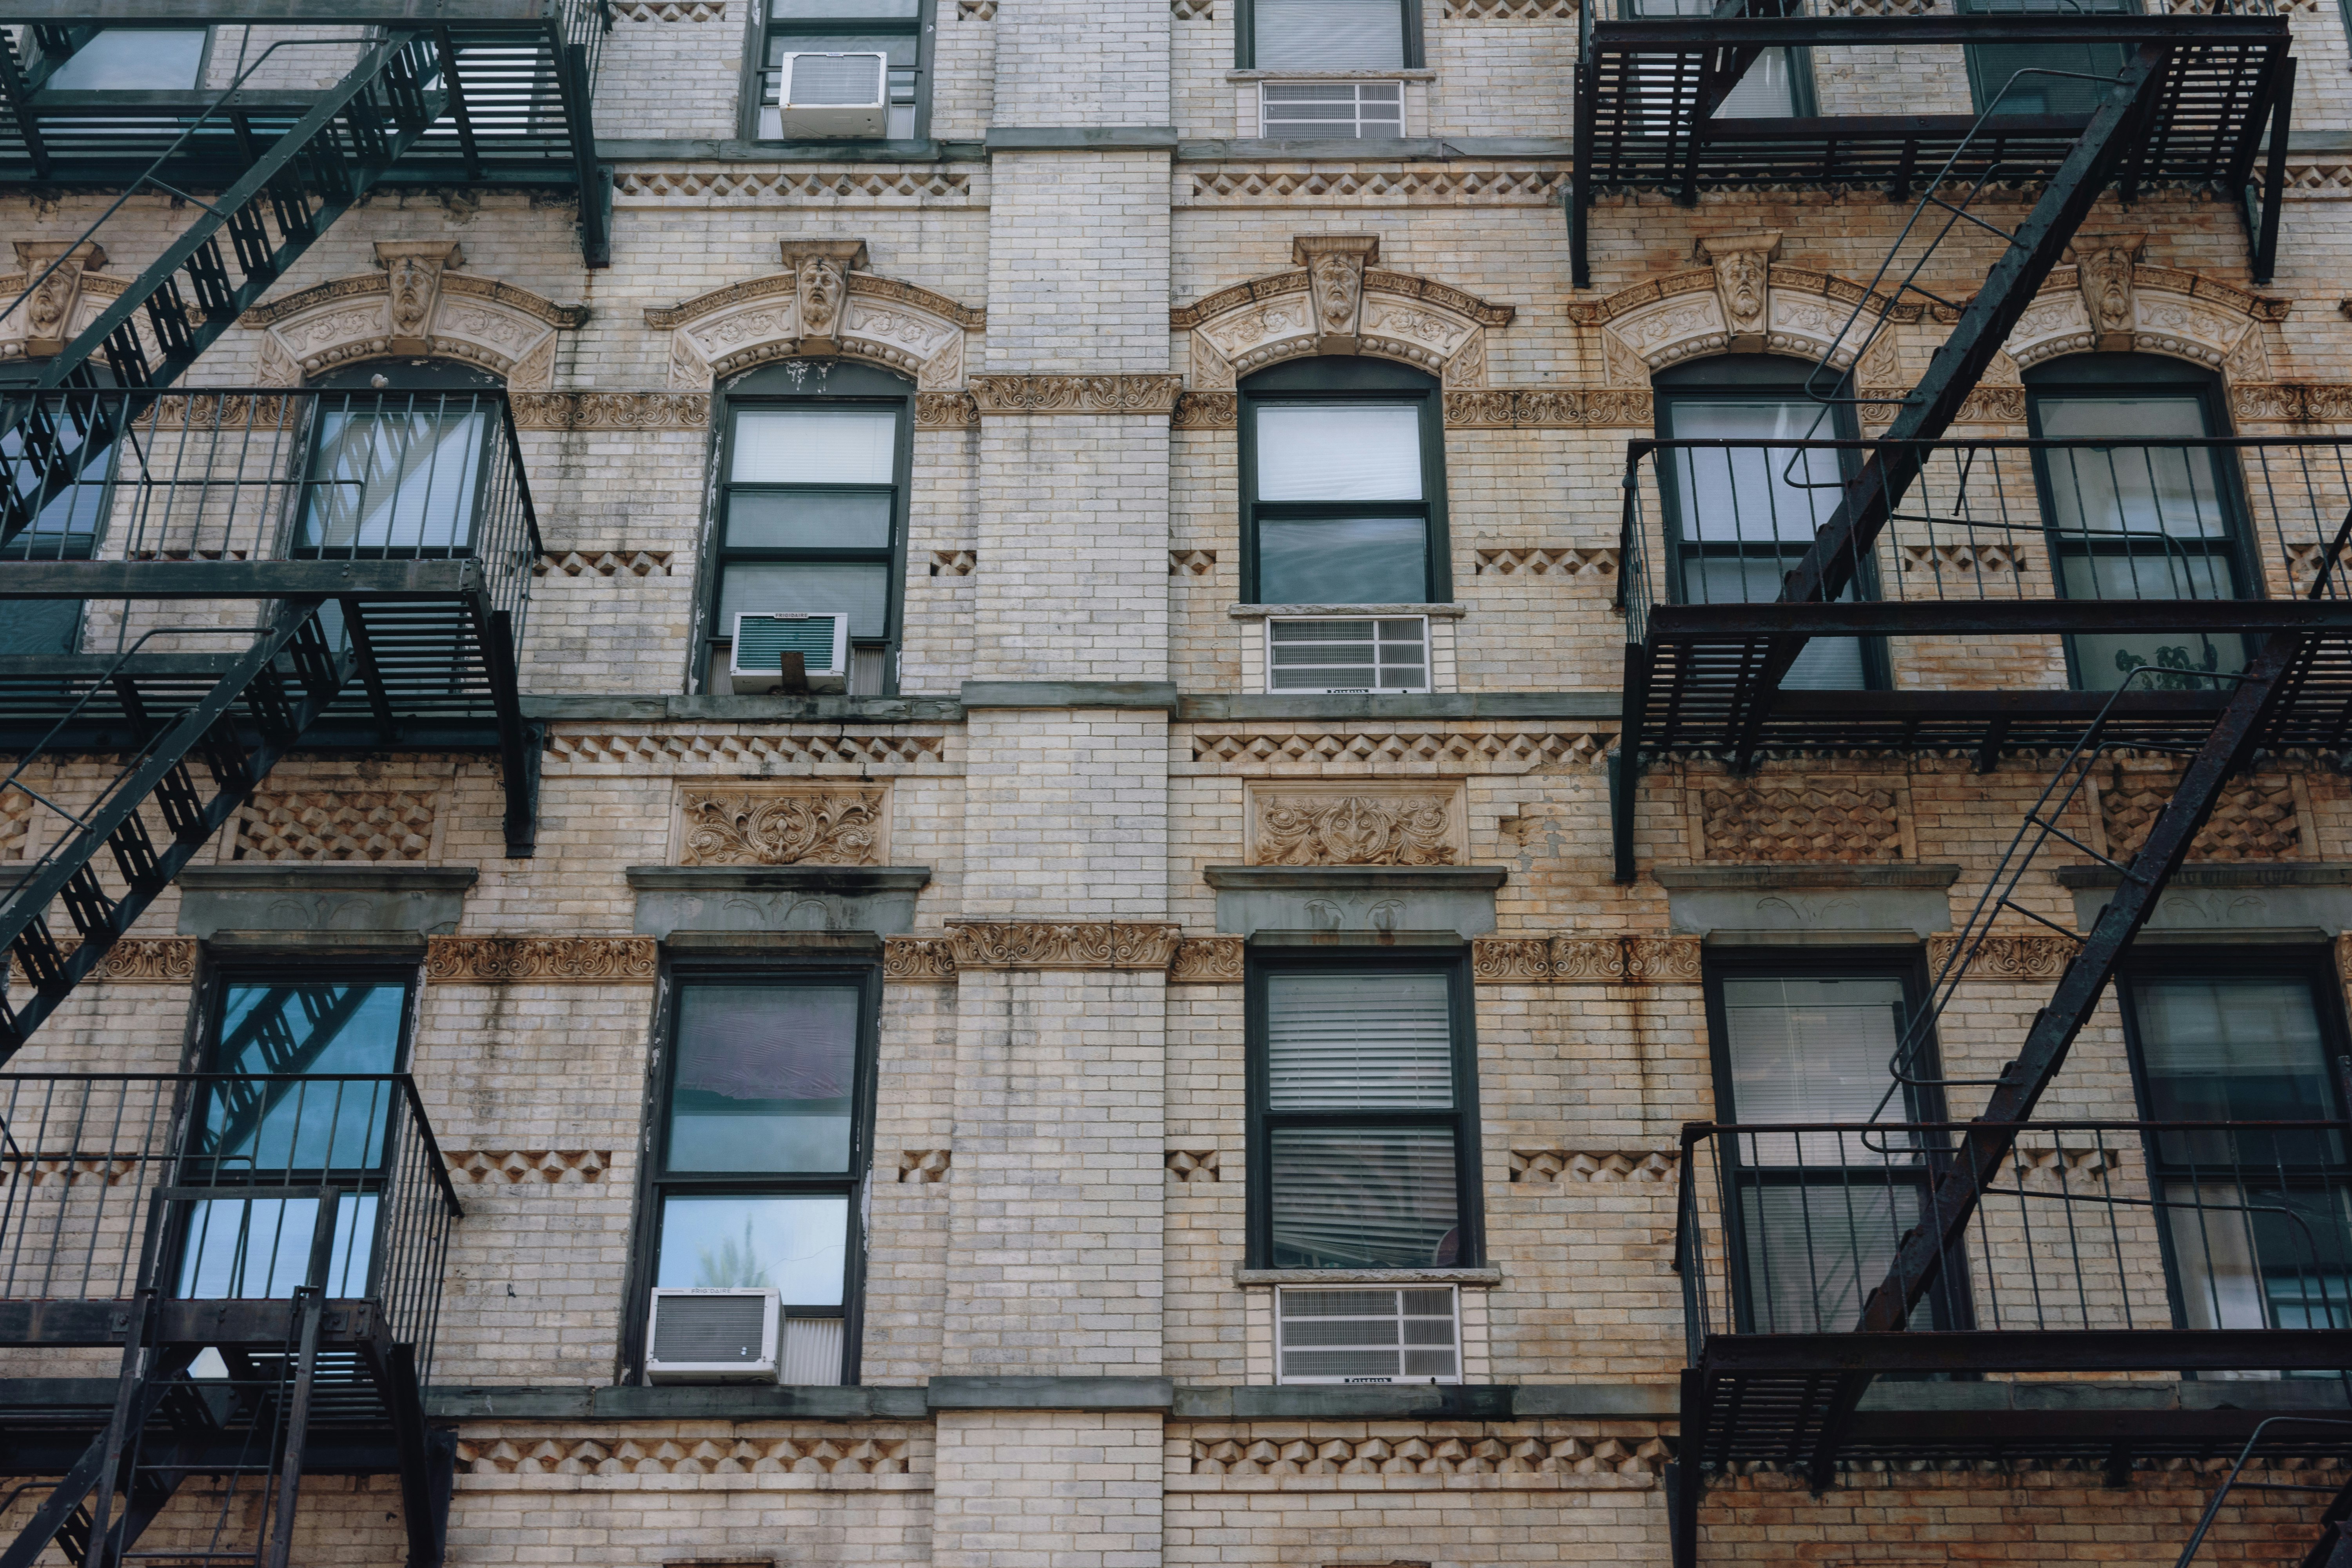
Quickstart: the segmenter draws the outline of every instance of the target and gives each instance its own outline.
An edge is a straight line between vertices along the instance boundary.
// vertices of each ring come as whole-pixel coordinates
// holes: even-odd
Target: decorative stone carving
[[[2079,286],[2091,327],[2095,347],[2103,352],[2128,352],[2133,348],[2136,314],[2133,291],[2135,264],[2146,247],[2146,235],[2078,235],[2068,248],[2068,258],[2075,263]]]
[[[883,972],[886,982],[908,983],[953,983],[956,978],[956,966],[950,942],[943,937],[893,936],[885,938]]]
[[[1570,174],[1565,160],[1530,162],[1513,165],[1482,163],[1449,170],[1425,163],[1308,163],[1272,166],[1255,161],[1226,164],[1180,164],[1178,205],[1200,206],[1285,205],[1360,211],[1367,202],[1418,207],[1504,206],[1558,209]]]
[[[971,378],[971,393],[981,416],[1061,414],[1075,415],[1110,414],[1172,415],[1181,388],[1181,378],[1173,375],[1144,374],[1061,375],[1057,374],[1009,375],[976,375]]]
[[[2021,425],[2025,422],[2025,393],[2021,385],[2009,386],[1978,386],[1966,395],[1955,418],[1956,424],[1992,424]]]
[[[2352,419],[2352,384],[2272,383],[2232,383],[2231,389],[2232,418],[2244,422],[2340,422]]]
[[[106,267],[108,256],[96,243],[34,242],[18,241],[14,247],[25,281],[48,273],[22,305],[24,337],[22,352],[25,357],[51,357],[60,353],[81,328],[77,320],[87,275]],[[20,279],[12,294],[26,286]]]
[[[1589,1487],[1601,1476],[1625,1478],[1621,1486],[1664,1473],[1673,1458],[1672,1446],[1651,1425],[1618,1436],[1589,1429],[1571,1436],[1549,1423],[1449,1424],[1415,1436],[1384,1422],[1378,1436],[1364,1436],[1362,1426],[1322,1427],[1291,1423],[1193,1428],[1189,1458],[1190,1474],[1264,1477],[1320,1489],[1334,1477],[1405,1475],[1423,1487],[1430,1477],[1456,1477],[1515,1488]],[[1394,1562],[1384,1568],[1418,1568]]]
[[[1221,1180],[1220,1153],[1214,1150],[1199,1151],[1168,1150],[1165,1158],[1165,1165],[1169,1174],[1180,1183],[1214,1184]]]
[[[1988,936],[1979,945],[1967,973],[1971,979],[2055,980],[2079,949],[2079,943],[2056,934],[2032,934]],[[1927,938],[1927,958],[1930,978],[1941,977],[1958,940],[1958,935],[1941,934]]]
[[[21,787],[0,791],[0,859],[23,858],[35,804],[33,796]],[[1175,568],[1171,560],[1171,575]]]
[[[1700,942],[1696,938],[1634,936],[1565,936],[1476,939],[1473,943],[1473,973],[1475,983],[1505,984],[1697,984],[1700,979]]]
[[[945,428],[975,427],[979,422],[979,407],[972,395],[967,392],[919,392],[917,395],[916,424],[918,428]]]
[[[1196,577],[1207,575],[1214,570],[1219,558],[1215,551],[1171,549],[1169,552],[1169,574],[1172,577],[1189,574]]]
[[[184,984],[194,983],[197,948],[194,939],[176,938],[126,938],[116,940],[84,981],[124,984]],[[28,982],[13,951],[8,960],[10,985],[20,986]],[[79,946],[79,940],[68,939],[58,944],[68,955]]]
[[[1516,1184],[1559,1184],[1568,1182],[1671,1183],[1680,1160],[1678,1150],[1609,1151],[1594,1152],[1557,1150],[1514,1150],[1509,1152],[1509,1181]]]
[[[1513,548],[1477,548],[1473,575],[1509,575],[1522,572],[1531,575],[1553,574],[1562,578],[1583,576],[1612,581],[1619,565],[1619,552],[1613,547],[1527,546]]]
[[[1193,332],[1192,363],[1213,371],[1195,381],[1220,391],[1235,377],[1285,358],[1320,353],[1364,353],[1400,360],[1445,378],[1485,375],[1485,348],[1469,351],[1486,329],[1508,324],[1516,311],[1429,279],[1376,268],[1377,242],[1368,237],[1304,236],[1294,241],[1299,269],[1231,286],[1170,312],[1171,331]]]
[[[1341,793],[1275,785],[1252,785],[1245,859],[1251,865],[1314,866],[1433,866],[1463,864],[1467,858],[1460,785],[1367,785]]]
[[[535,557],[532,565],[533,575],[542,577],[558,573],[567,576],[586,575],[643,577],[671,574],[672,552],[606,552],[586,556],[578,552],[544,552]]]
[[[377,241],[373,247],[376,265],[386,273],[392,353],[399,354],[423,354],[429,352],[428,334],[444,270],[463,265],[463,253],[457,242],[445,240]]]
[[[428,938],[425,976],[431,983],[484,984],[651,984],[657,975],[656,942],[646,937],[440,937]]]
[[[536,1430],[512,1437],[462,1438],[456,1445],[456,1465],[461,1473],[478,1476],[725,1476],[759,1484],[771,1475],[823,1489],[841,1479],[863,1491],[871,1486],[868,1476],[905,1476],[913,1472],[916,1443],[904,1429],[872,1430],[827,1425],[788,1436],[767,1435],[681,1441],[657,1436],[617,1437],[607,1428],[588,1436]],[[752,1568],[751,1562],[701,1559],[701,1568]]]
[[[622,430],[705,429],[709,423],[709,394],[646,391],[642,392],[510,392],[510,402],[518,427],[555,430],[616,429]]]
[[[1245,940],[1232,936],[1187,937],[1181,940],[1171,965],[1170,979],[1171,984],[1240,984],[1245,977]]]
[[[1690,357],[1735,351],[1735,337],[1744,352],[1770,351],[1848,366],[1862,349],[1872,320],[1908,323],[1921,319],[1922,308],[1869,290],[1860,283],[1816,269],[1773,264],[1779,236],[1755,233],[1698,241],[1697,255],[1710,265],[1658,276],[1595,301],[1570,303],[1569,319],[1579,325],[1601,327],[1601,348],[1610,383],[1629,388],[1646,387],[1651,373]]]
[[[887,860],[887,791],[882,786],[856,789],[748,784],[727,788],[685,787],[678,792],[678,864],[688,866],[879,865]]]
[[[1571,767],[1597,762],[1613,735],[1585,731],[1485,729],[1473,731],[1347,731],[1306,728],[1255,731],[1195,731],[1191,739],[1192,762],[1196,764],[1222,764],[1224,771],[1249,773],[1300,773],[1311,776],[1389,774],[1398,770],[1432,773],[1466,771],[1513,774],[1548,766]]]
[[[543,391],[552,377],[554,333],[584,326],[590,312],[583,306],[565,307],[511,284],[458,273],[463,256],[455,241],[378,242],[378,272],[329,281],[246,311],[238,325],[268,333],[260,353],[262,385],[290,385],[344,363],[394,355],[428,355],[479,364],[506,379],[509,391]]]
[[[787,271],[713,289],[672,308],[646,310],[646,325],[672,331],[670,381],[674,388],[708,388],[715,378],[775,361],[805,355],[839,355],[870,360],[914,377],[922,390],[950,390],[963,379],[963,333],[985,327],[985,313],[909,283],[854,269],[865,262],[863,241],[782,241]]]
[[[962,207],[985,195],[987,175],[970,164],[903,165],[788,163],[763,167],[740,163],[665,161],[625,165],[615,172],[615,205],[667,209],[740,209],[746,205],[784,203],[804,210],[866,210],[877,207]]]
[[[1712,264],[1724,320],[1728,353],[1759,353],[1766,349],[1769,302],[1769,273],[1771,261],[1779,255],[1782,237],[1778,231],[1703,237],[1696,241],[1695,258]]]
[[[1172,426],[1179,429],[1232,429],[1237,427],[1237,394],[1230,391],[1187,391],[1180,394],[1173,414]]]
[[[1172,923],[1093,921],[950,921],[947,935],[958,971],[975,969],[1163,970],[1173,961],[1180,939],[1180,928]]]
[[[1860,780],[1786,784],[1759,779],[1694,788],[1694,816],[1701,858],[1713,861],[1894,862],[1908,858],[1907,792],[1897,781]]]
[[[444,1151],[444,1166],[454,1184],[483,1185],[515,1184],[597,1184],[613,1163],[612,1151],[496,1150],[490,1151]]]
[[[951,1150],[901,1151],[896,1179],[902,1184],[934,1184],[946,1181],[951,1167]]]
[[[2297,779],[2289,773],[2235,777],[2222,788],[2220,799],[2188,851],[2189,859],[2214,861],[2288,860],[2313,858],[2303,826],[2308,817]],[[2108,856],[2120,861],[2136,853],[2179,785],[2179,773],[2169,771],[2156,773],[2117,767],[2095,782],[2100,823]]]
[[[1654,426],[1653,396],[1646,386],[1639,388],[1541,388],[1447,391],[1444,400],[1445,424],[1450,427],[1485,428],[1570,428],[1611,427],[1650,428]]]
[[[810,733],[668,734],[557,731],[550,739],[547,764],[674,772],[702,766],[736,772],[788,764],[842,767],[860,773],[873,767],[898,768],[941,763],[946,741],[940,735]]]
[[[236,811],[231,858],[239,861],[422,861],[431,858],[439,790],[351,789],[329,785],[258,790]]]

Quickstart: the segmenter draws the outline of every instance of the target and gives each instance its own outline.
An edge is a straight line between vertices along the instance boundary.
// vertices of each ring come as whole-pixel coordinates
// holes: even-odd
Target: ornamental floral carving
[[[1441,375],[1447,386],[1481,385],[1486,373],[1485,331],[1510,322],[1515,310],[1428,279],[1378,268],[1378,240],[1362,236],[1301,236],[1293,242],[1297,269],[1234,285],[1171,311],[1171,331],[1190,331],[1196,380],[1206,391],[1231,387],[1234,378],[1282,359],[1309,354],[1358,353],[1397,359]]]
[[[1399,787],[1370,784],[1342,792],[1264,785],[1251,787],[1248,857],[1250,864],[1285,866],[1433,866],[1460,864],[1466,858],[1460,787]]]
[[[678,864],[688,866],[873,865],[880,863],[888,818],[886,787],[845,789],[788,786],[776,787],[685,788],[679,791]]]
[[[1030,375],[976,375],[971,378],[971,395],[981,416],[1056,414],[1137,414],[1171,416],[1182,384],[1179,376],[1154,374],[1112,374],[1092,375],[1037,374]]]
[[[2076,942],[2055,933],[1986,936],[1977,946],[1967,971],[1971,979],[2053,980],[2059,977],[2080,947]],[[1959,939],[1951,933],[1929,937],[1927,946],[1929,974],[1941,977]]]
[[[192,983],[195,971],[196,942],[186,938],[126,938],[116,940],[85,980],[125,984],[180,984]],[[22,985],[28,982],[13,951],[8,961],[10,984]],[[80,943],[69,939],[59,945],[68,956]]]
[[[673,388],[709,388],[715,378],[775,361],[807,355],[838,355],[872,361],[915,378],[922,390],[952,389],[963,380],[963,333],[984,327],[986,313],[913,284],[865,273],[866,246],[857,240],[785,240],[779,245],[783,272],[725,286],[668,308],[646,310],[646,324],[671,331],[670,380]]]
[[[505,378],[510,391],[546,391],[552,377],[556,333],[584,326],[590,313],[584,306],[562,306],[520,286],[458,272],[465,258],[455,241],[431,240],[378,242],[375,273],[334,279],[246,311],[238,324],[266,333],[259,353],[259,381],[266,385],[291,385],[348,362],[397,355],[430,355],[478,364]]]
[[[1697,938],[1643,936],[1559,936],[1479,939],[1473,941],[1473,975],[1479,984],[1696,984],[1700,978],[1700,943]]]
[[[509,402],[518,427],[553,430],[615,429],[620,430],[699,430],[709,426],[709,394],[659,391],[623,392],[514,392]]]
[[[918,392],[916,405],[916,425],[918,428],[957,428],[976,426],[979,422],[979,409],[975,398],[969,392]]]
[[[1181,933],[1174,923],[1093,921],[956,921],[949,923],[947,936],[957,969],[1165,970],[1175,957]]]
[[[1240,984],[1244,978],[1244,939],[1235,936],[1186,937],[1180,942],[1171,966],[1170,980],[1171,984]]]
[[[432,937],[427,940],[425,972],[428,982],[446,984],[650,984],[657,972],[656,944],[651,937]]]
[[[1646,388],[1499,388],[1446,392],[1444,398],[1444,416],[1448,427],[1522,428],[1652,427],[1654,422],[1651,392]]]
[[[884,938],[884,981],[902,983],[953,983],[957,973],[951,943],[944,937],[892,936]]]

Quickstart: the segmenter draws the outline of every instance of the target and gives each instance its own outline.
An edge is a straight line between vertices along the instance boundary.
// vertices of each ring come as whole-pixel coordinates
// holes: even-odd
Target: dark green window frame
[[[1991,44],[1964,47],[1974,113],[1984,114],[2020,68],[2036,68],[2111,77],[2120,75],[2128,53],[2122,44],[2077,44],[2057,45]],[[2097,81],[2058,77],[2026,77],[2003,103],[1999,118],[2040,117],[2088,119],[2107,89]],[[2142,14],[2137,0],[1957,0],[1960,16],[2007,16],[2084,13],[2132,16]]]
[[[1418,518],[1424,522],[1424,599],[1387,602],[1443,604],[1452,602],[1442,394],[1438,379],[1406,366],[1370,356],[1331,356],[1288,361],[1245,378],[1240,384],[1238,430],[1243,603],[1271,603],[1260,590],[1259,529],[1264,521],[1362,516]],[[1419,410],[1423,499],[1418,501],[1258,501],[1257,409],[1269,405],[1331,404],[1415,405]]]
[[[787,40],[786,47],[859,50],[878,47],[889,55],[890,99],[896,103],[901,89],[911,91],[912,126],[907,137],[852,138],[798,139],[810,146],[869,144],[879,141],[928,139],[930,134],[937,0],[911,0],[912,11],[877,0],[868,11],[851,10],[854,0],[844,0],[842,15],[777,19],[772,15],[774,0],[754,0],[747,34],[741,78],[741,135],[772,145],[796,139],[762,134],[761,119],[772,40]],[[911,51],[911,62],[902,67],[898,59],[902,52]]]
[[[1480,1267],[1486,1260],[1474,994],[1466,951],[1443,946],[1357,950],[1253,951],[1249,955],[1245,987],[1247,1182],[1248,1213],[1246,1251],[1252,1268],[1297,1267],[1276,1261],[1271,1135],[1287,1128],[1445,1129],[1454,1138],[1457,1215],[1454,1259],[1450,1263],[1372,1265],[1381,1268]],[[1270,1110],[1268,977],[1277,973],[1402,972],[1444,973],[1447,980],[1453,1069],[1452,1109],[1444,1110]]]

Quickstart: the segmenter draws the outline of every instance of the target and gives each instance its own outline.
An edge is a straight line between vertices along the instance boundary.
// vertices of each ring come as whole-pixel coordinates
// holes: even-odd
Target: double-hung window
[[[1417,0],[1244,0],[1236,34],[1240,68],[1265,70],[1337,71],[1380,71],[1418,68],[1421,63],[1420,15]]]
[[[2177,1326],[2193,1330],[2352,1328],[2352,1166],[2341,1131],[2276,1130],[2261,1123],[2342,1121],[2343,1100],[2331,1064],[2341,1051],[2330,971],[2324,954],[2299,968],[2274,957],[2149,964],[2126,978],[2126,1013],[2146,1115],[2153,1121],[2254,1124],[2154,1132],[2146,1145],[2169,1256]]]
[[[1759,355],[1733,355],[1691,363],[1659,374],[1655,383],[1656,416],[1662,439],[1728,442],[1727,446],[1667,448],[1657,464],[1674,573],[1671,587],[1685,604],[1772,602],[1842,499],[1843,464],[1838,452],[1799,445],[1853,437],[1851,407],[1808,395],[1805,363]],[[1886,685],[1885,650],[1879,639],[1813,637],[1796,659],[1782,685],[1799,689],[1847,689]],[[1876,598],[1876,579],[1867,556],[1842,598]],[[1837,384],[1828,391],[1841,396],[1851,389]]]
[[[1983,43],[1968,47],[1966,54],[1975,110],[1980,115],[1990,110],[2000,117],[2088,119],[2126,64],[2126,49],[2120,43]],[[1960,15],[1995,17],[2128,16],[2139,13],[2136,0],[1958,0]]]
[[[1890,1072],[1919,1000],[1916,967],[1861,962],[1808,967],[1717,965],[1709,972],[1719,1120],[1749,1130],[1723,1134],[1717,1152],[1728,1190],[1723,1195],[1737,1258],[1732,1284],[1742,1332],[1840,1332],[1856,1328],[1866,1295],[1885,1278],[1903,1237],[1921,1215],[1935,1141],[1926,1135],[1869,1131],[1871,1124],[1929,1119],[1918,1090],[1905,1092]],[[1955,1258],[1930,1294],[1937,1326],[1960,1326],[1966,1293]],[[1914,1041],[1906,1078],[1933,1079],[1932,1050]]]
[[[1283,1268],[1434,1268],[1475,1264],[1480,1254],[1475,1063],[1465,971],[1459,962],[1407,962],[1385,955],[1359,963],[1269,959],[1255,964],[1251,976],[1250,1139],[1253,1254],[1262,1266]]]
[[[407,1026],[409,986],[396,976],[285,974],[229,977],[217,990],[183,1184],[225,1194],[188,1204],[178,1220],[176,1291],[183,1298],[282,1299],[306,1282],[320,1217],[321,1190],[336,1194],[325,1288],[330,1298],[370,1295],[380,1213],[400,1105],[397,1081]]]
[[[2167,437],[2199,438],[2222,434],[2219,390],[2211,374],[2184,363],[2153,356],[2095,354],[2061,359],[2034,368],[2028,375],[2028,408],[2032,436],[2099,445],[2035,450],[2044,518],[2062,594],[2073,600],[2179,600],[2241,598],[2252,573],[2244,555],[2234,463],[2224,449],[2156,446]],[[2139,667],[2153,667],[2133,683],[2140,690],[2210,689],[2243,667],[2247,648],[2241,634],[2182,631],[2074,635],[2067,639],[2076,688],[2113,690]]]
[[[646,1237],[654,1288],[775,1289],[782,1310],[782,1376],[789,1384],[848,1382],[856,1366],[850,1316],[858,1278],[857,1187],[871,1160],[869,1068],[877,996],[871,973],[847,972],[771,979],[685,976],[675,985],[669,1048],[660,1067]]]
[[[874,696],[895,689],[907,486],[911,458],[908,387],[886,373],[837,364],[827,367],[792,366],[751,377],[730,396],[714,591],[707,639],[715,670],[723,674],[739,614],[845,616],[849,643],[848,692]],[[816,395],[772,399],[761,392],[797,382]]]
[[[504,437],[499,378],[488,372],[448,361],[366,361],[320,380],[313,447],[296,541],[296,554],[336,558],[447,558],[472,554],[490,469],[489,454]]]
[[[760,140],[913,139],[924,134],[924,61],[928,0],[759,0],[765,7],[763,23],[756,29],[759,53],[752,75],[750,135]]]
[[[1801,47],[1764,48],[1714,111],[1715,119],[1784,118],[1814,113],[1811,51]],[[1628,21],[1711,16],[1717,12],[1716,0],[1622,0],[1622,14]]]

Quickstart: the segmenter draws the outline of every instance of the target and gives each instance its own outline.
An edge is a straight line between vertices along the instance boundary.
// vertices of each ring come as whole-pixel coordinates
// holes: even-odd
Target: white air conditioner
[[[845,685],[848,659],[846,615],[746,613],[734,616],[728,671],[730,689],[737,694],[774,692],[782,689],[842,690]],[[785,667],[793,658],[799,661],[799,676],[796,679]]]
[[[1423,1288],[1276,1289],[1277,1381],[1284,1384],[1459,1383],[1460,1377],[1458,1312],[1454,1287]]]
[[[888,57],[879,52],[796,52],[781,55],[774,73],[782,138],[879,138],[887,132]]]
[[[648,1383],[774,1383],[779,1380],[780,1296],[773,1289],[656,1289],[651,1293],[646,1369]]]
[[[1416,693],[1431,691],[1428,619],[1423,616],[1365,616],[1360,617],[1269,618],[1266,623],[1266,689],[1273,693]]]

